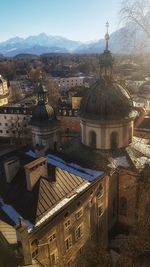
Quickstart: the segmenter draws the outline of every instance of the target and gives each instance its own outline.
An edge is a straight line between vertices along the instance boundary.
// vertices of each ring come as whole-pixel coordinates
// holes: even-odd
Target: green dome
[[[47,96],[46,95],[47,91],[45,87],[45,86],[40,83],[37,86],[36,90],[38,95],[38,104],[33,108],[32,113],[31,125],[40,126],[40,127],[44,126],[45,127],[51,126],[55,121],[57,121],[53,107],[48,104]]]
[[[133,103],[131,98],[129,94],[126,90],[125,88],[124,88],[115,81],[114,80],[107,77],[100,79],[96,81],[92,87],[88,90],[86,94],[83,98],[81,102],[80,111],[80,117],[95,120],[113,120],[122,119],[129,116],[133,108]]]
[[[31,124],[34,125],[41,126],[45,126],[46,124],[48,127],[50,123],[50,126],[52,122],[57,121],[54,110],[53,109],[50,105],[46,104],[47,105],[38,105],[33,108],[32,115]]]

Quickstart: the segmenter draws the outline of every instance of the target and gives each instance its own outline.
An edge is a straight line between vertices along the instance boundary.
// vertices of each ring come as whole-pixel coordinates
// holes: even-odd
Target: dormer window
[[[56,232],[54,232],[49,238],[49,242],[54,242],[52,241],[56,240]]]
[[[82,208],[76,212],[75,217],[77,220],[82,217],[83,213],[83,208]]]
[[[38,254],[38,247],[39,243],[38,239],[36,239],[32,241],[31,244],[32,258],[35,258]]]
[[[64,225],[65,229],[68,229],[71,225],[71,220],[69,219],[65,221]]]
[[[102,184],[100,184],[97,192],[97,197],[98,199],[102,197],[103,195],[103,188]]]

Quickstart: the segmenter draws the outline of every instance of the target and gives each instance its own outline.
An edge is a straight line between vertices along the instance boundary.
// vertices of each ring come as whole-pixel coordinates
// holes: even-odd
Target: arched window
[[[124,197],[120,197],[119,202],[119,214],[123,216],[127,216],[127,199]]]
[[[57,151],[57,142],[55,140],[54,145],[54,151]]]
[[[117,213],[117,200],[115,196],[113,199],[112,215],[114,217],[115,217]]]
[[[96,133],[93,131],[92,130],[89,134],[89,145],[94,148],[96,148]]]
[[[112,132],[110,138],[111,149],[116,149],[118,146],[118,133],[116,132]]]
[[[39,243],[38,239],[36,239],[31,242],[31,246],[32,258],[35,258],[38,254],[38,247]]]
[[[132,143],[133,132],[133,128],[131,126],[129,129],[129,143]]]

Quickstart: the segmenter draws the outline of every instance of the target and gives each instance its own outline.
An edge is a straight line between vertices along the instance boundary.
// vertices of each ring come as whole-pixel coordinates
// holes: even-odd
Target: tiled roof
[[[51,209],[58,204],[61,200],[67,196],[70,196],[75,190],[76,189],[83,184],[87,182],[86,181],[80,177],[72,174],[57,167],[56,172],[56,182],[49,182],[47,179],[41,178],[39,184],[39,190],[37,206],[36,217],[36,222],[40,219]]]
[[[6,241],[10,244],[16,244],[17,242],[16,229],[15,231],[14,227],[5,222],[1,220],[0,221],[0,232],[1,236],[0,240],[2,240],[2,236],[4,237]]]

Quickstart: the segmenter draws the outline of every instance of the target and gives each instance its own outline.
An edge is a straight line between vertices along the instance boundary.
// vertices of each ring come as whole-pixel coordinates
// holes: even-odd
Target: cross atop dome
[[[106,49],[104,50],[108,51],[108,42],[110,38],[108,31],[109,25],[108,20],[106,23],[106,32],[105,36],[106,44]]]
[[[110,23],[106,22],[106,32],[105,36],[106,44],[104,52],[100,55],[100,75],[104,77],[108,77],[111,78],[112,76],[113,65],[113,61],[114,61],[110,51],[109,52],[108,46],[108,42],[110,38],[110,36],[108,32],[109,24]]]

